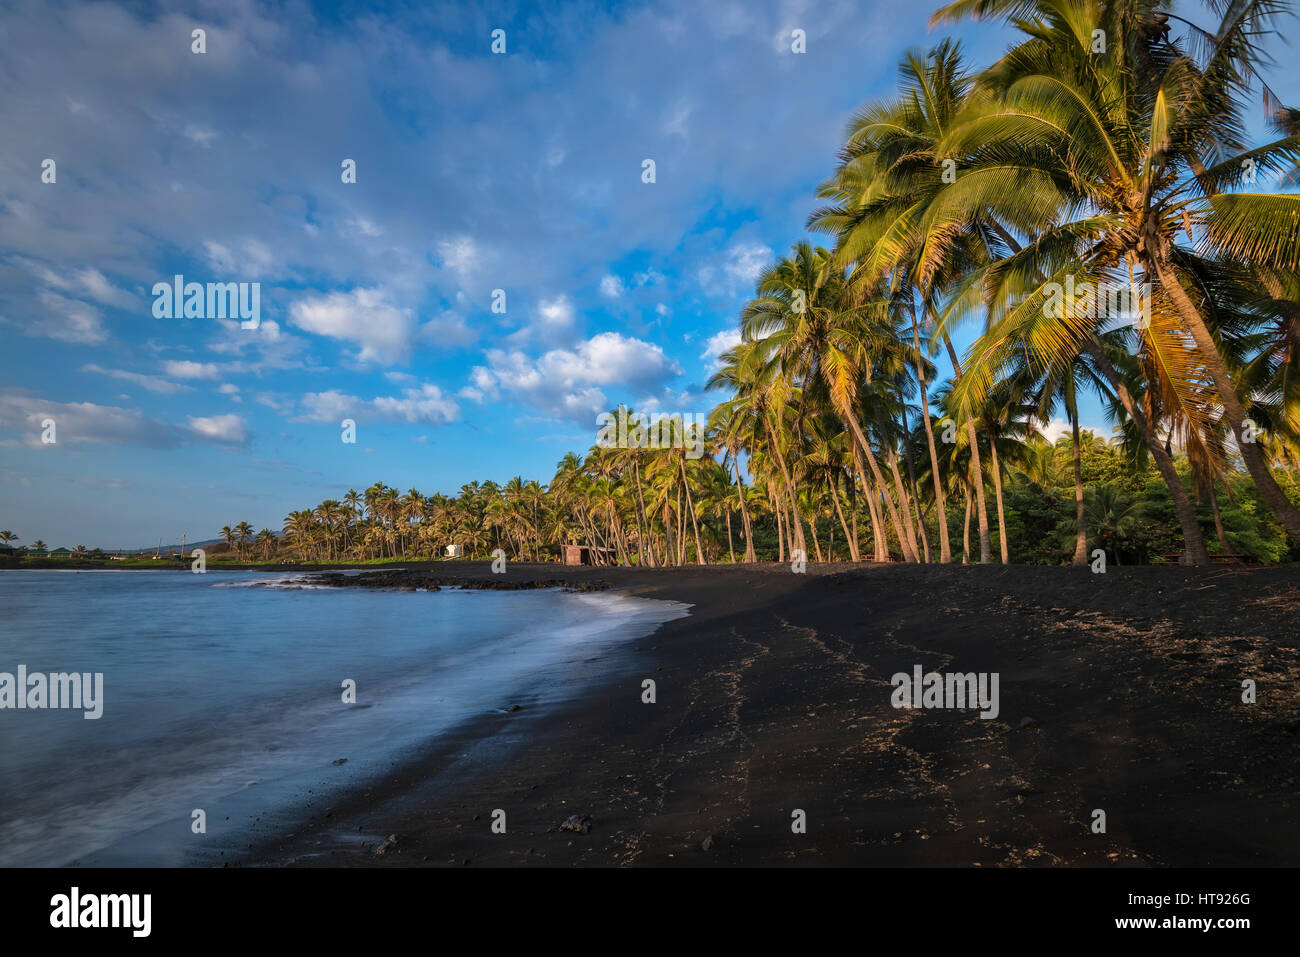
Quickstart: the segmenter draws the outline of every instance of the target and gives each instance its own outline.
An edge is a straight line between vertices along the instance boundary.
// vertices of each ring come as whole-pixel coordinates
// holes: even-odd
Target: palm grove
[[[763,274],[739,318],[741,338],[708,384],[727,396],[708,418],[706,456],[691,459],[680,449],[596,448],[564,457],[550,482],[470,483],[453,497],[376,486],[287,516],[284,539],[232,532],[244,553],[286,550],[306,561],[437,555],[450,543],[478,556],[500,547],[516,559],[546,559],[561,542],[590,544],[605,561],[651,565],[787,559],[798,550],[810,560],[1085,562],[1096,547],[1118,562],[1175,557],[1188,564],[1206,564],[1212,553],[1249,554],[1269,562],[1294,558],[1300,543],[1300,195],[1285,190],[1300,179],[1300,111],[1282,106],[1265,85],[1261,42],[1290,11],[1287,2],[1214,0],[1208,28],[1176,15],[1169,1],[959,0],[934,14],[936,23],[975,18],[1006,20],[1018,38],[998,62],[976,71],[952,41],[902,58],[896,92],[857,113],[808,226],[827,246],[802,241]],[[1061,287],[1149,289],[1141,317],[1097,295],[1060,302]],[[1080,403],[1096,396],[1116,431],[1108,441],[1080,427]],[[1247,145],[1248,104],[1260,101],[1271,132],[1262,145]],[[1056,418],[1065,434],[1048,443],[1040,429]],[[975,342],[961,354],[952,343],[959,330]],[[952,373],[939,379],[938,355],[946,356]]]

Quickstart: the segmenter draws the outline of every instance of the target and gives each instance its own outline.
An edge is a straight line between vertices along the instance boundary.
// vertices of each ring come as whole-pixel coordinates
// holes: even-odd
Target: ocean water
[[[0,866],[129,865],[168,866],[209,863],[213,846],[239,847],[257,815],[292,820],[294,809],[361,785],[468,719],[516,704],[531,709],[577,694],[583,686],[630,665],[630,641],[687,612],[690,606],[603,593],[567,593],[555,590],[401,592],[303,587],[303,576],[251,572],[5,571],[0,573],[0,673],[103,672],[102,718],[88,721],[79,710],[0,710]],[[193,809],[205,811],[207,835],[192,833]],[[356,682],[356,704],[344,703],[342,683]]]

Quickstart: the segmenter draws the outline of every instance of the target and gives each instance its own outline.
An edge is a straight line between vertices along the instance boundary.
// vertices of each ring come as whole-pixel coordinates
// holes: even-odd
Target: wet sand
[[[809,565],[805,576],[776,565],[647,570],[511,564],[506,576],[493,576],[487,563],[438,563],[335,580],[342,587],[521,586],[604,588],[691,603],[693,613],[636,642],[634,671],[550,712],[489,713],[442,740],[428,754],[325,809],[291,835],[279,835],[249,850],[244,865],[337,866],[1296,866],[1300,861],[1300,582],[1295,569],[1112,567],[1098,576],[1087,568]],[[927,672],[998,672],[1000,715],[984,721],[975,710],[895,709],[890,676],[918,665]],[[1243,678],[1256,681],[1258,702],[1241,703]],[[1091,832],[1094,808],[1106,813],[1106,834]],[[656,682],[656,703],[641,702],[646,678]],[[791,832],[796,809],[806,816],[806,833]],[[491,830],[497,809],[505,811],[505,834]]]

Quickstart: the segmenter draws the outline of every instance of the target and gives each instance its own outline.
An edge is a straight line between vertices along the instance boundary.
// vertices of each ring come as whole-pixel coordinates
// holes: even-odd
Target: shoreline
[[[691,615],[664,624],[632,649],[645,666],[542,712],[482,716],[294,833],[270,836],[238,862],[242,866],[628,865],[1105,866],[1293,866],[1300,861],[1296,753],[1300,738],[1300,638],[1295,625],[1300,589],[1289,569],[1114,567],[1101,576],[1082,569],[1023,566],[817,566],[797,577],[783,564],[635,569],[510,565],[514,585],[613,591],[692,604]],[[889,678],[916,665],[928,670],[1001,673],[1001,713],[990,721],[971,711],[894,709]],[[438,564],[437,584],[496,588],[487,563]],[[385,577],[351,576],[341,587],[422,587],[434,577],[431,568],[411,568]],[[1258,683],[1258,703],[1241,704],[1240,682],[1247,676]],[[657,702],[643,704],[641,681],[656,680]],[[1107,814],[1107,833],[1090,831],[1093,810]],[[806,814],[806,834],[790,831],[795,809]],[[506,834],[490,830],[497,809],[506,813]]]

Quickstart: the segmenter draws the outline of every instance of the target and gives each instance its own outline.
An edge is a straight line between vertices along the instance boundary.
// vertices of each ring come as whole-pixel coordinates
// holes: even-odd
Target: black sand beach
[[[636,570],[511,564],[507,576],[492,576],[487,564],[447,563],[331,580],[343,587],[555,585],[604,589],[691,603],[692,614],[635,643],[643,667],[551,712],[490,713],[421,759],[247,853],[245,866],[788,865],[923,866],[1293,866],[1300,862],[1300,624],[1300,583],[1293,569],[1114,567],[1095,575],[1087,567],[815,566],[797,576],[785,565]],[[889,677],[917,666],[929,671],[998,672],[1001,714],[983,721],[977,711],[893,709]],[[1256,681],[1258,702],[1242,704],[1242,680]],[[656,681],[657,703],[642,704],[642,680]],[[1091,833],[1094,808],[1106,811],[1106,834]],[[794,810],[806,812],[806,834],[791,833]],[[506,811],[506,834],[492,833],[495,809]]]

